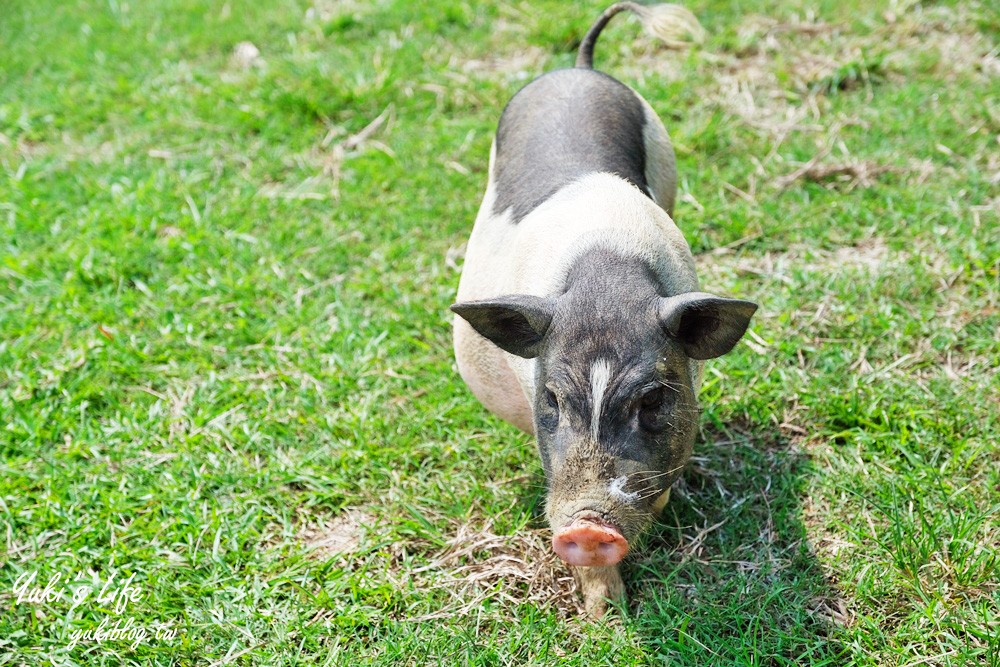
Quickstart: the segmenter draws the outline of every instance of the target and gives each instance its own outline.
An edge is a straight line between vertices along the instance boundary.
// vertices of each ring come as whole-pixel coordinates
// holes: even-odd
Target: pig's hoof
[[[558,530],[553,536],[553,548],[557,555],[569,565],[582,566],[611,566],[621,561],[628,551],[628,541],[612,526],[589,518],[587,519],[578,519],[569,525]]]

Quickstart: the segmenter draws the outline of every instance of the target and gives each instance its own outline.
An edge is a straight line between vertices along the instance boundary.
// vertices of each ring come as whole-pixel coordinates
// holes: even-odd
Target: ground
[[[675,142],[681,184],[676,219],[694,249],[704,289],[760,302],[751,332],[733,353],[708,365],[697,451],[660,523],[626,565],[630,603],[602,624],[582,621],[568,572],[550,555],[540,509],[545,481],[531,439],[488,415],[461,384],[451,356],[449,312],[468,234],[482,194],[491,135],[503,104],[527,79],[573,62],[576,45],[605,2],[441,2],[8,0],[0,31],[0,664],[215,665],[357,664],[994,665],[1000,664],[1000,420],[1000,233],[1000,60],[1000,15],[990,2],[697,1],[688,5],[709,32],[704,45],[685,51],[665,50],[620,16],[601,37],[595,64],[639,90],[661,115]],[[131,636],[92,638],[117,622]]]

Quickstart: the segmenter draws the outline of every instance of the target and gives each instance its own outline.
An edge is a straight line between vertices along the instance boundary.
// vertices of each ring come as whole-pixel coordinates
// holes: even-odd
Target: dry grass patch
[[[61,169],[77,164],[106,165],[121,159],[123,150],[123,139],[117,136],[114,141],[76,137],[67,132],[61,133],[59,141],[45,142],[35,141],[21,137],[12,139],[0,131],[0,167],[4,167],[23,174],[26,167],[45,160],[53,162],[52,169]]]
[[[728,248],[720,248],[698,256],[697,263],[707,284],[725,284],[733,274],[750,274],[793,285],[792,271],[831,274],[862,271],[873,275],[881,274],[891,267],[904,263],[908,257],[907,253],[890,251],[884,239],[871,238],[857,244],[829,250],[817,248],[803,244],[795,244],[780,252],[768,251],[758,255],[743,254]]]
[[[353,507],[345,509],[335,517],[306,524],[298,531],[297,537],[311,552],[311,557],[325,559],[357,552],[366,534],[376,526],[376,517],[364,508]]]
[[[387,583],[399,590],[417,589],[424,598],[431,592],[444,593],[444,601],[434,610],[419,615],[405,614],[401,617],[413,623],[455,617],[490,608],[494,616],[512,619],[517,617],[517,609],[526,605],[555,609],[563,619],[581,616],[583,609],[572,574],[550,548],[547,529],[524,527],[512,534],[498,533],[493,519],[476,517],[463,521],[442,515],[428,508],[421,508],[421,516],[434,525],[445,524],[447,536],[443,540],[411,535],[399,536],[393,525],[381,521],[370,508],[350,507],[331,517],[320,518],[306,514],[308,509],[298,509],[292,524],[291,537],[314,559],[336,559],[342,567],[357,574],[370,583]],[[280,541],[281,528],[274,528],[276,535],[269,540],[274,545]]]
[[[479,78],[494,80],[500,75],[517,80],[526,80],[542,73],[545,62],[549,55],[546,50],[536,46],[519,46],[512,49],[508,42],[503,49],[478,58],[461,59],[457,55],[452,57],[449,63],[449,67],[454,70],[459,70]]]
[[[973,75],[990,81],[1000,75],[1000,62],[994,42],[975,25],[982,7],[973,5],[950,9],[913,6],[889,13],[867,33],[852,32],[845,26],[806,19],[779,20],[758,16],[748,17],[737,29],[737,46],[727,52],[703,53],[698,66],[701,74],[715,83],[707,98],[709,105],[719,108],[770,141],[773,146],[764,163],[775,158],[777,149],[792,133],[812,133],[827,137],[826,145],[832,146],[844,126],[861,123],[857,118],[824,118],[829,104],[825,98],[842,90],[873,87],[884,80],[902,81],[916,68],[926,67],[928,54],[937,59],[933,67],[948,77]],[[806,168],[781,177],[785,186],[800,178],[855,187],[871,185],[878,176],[895,168],[871,162],[851,159],[824,164],[810,162]],[[662,51],[641,55],[642,68],[675,79],[679,59]]]
[[[299,507],[295,509],[294,516],[288,526],[273,524],[265,533],[264,543],[271,548],[277,548],[291,541],[304,549],[310,559],[326,560],[336,558],[349,558],[360,550],[369,540],[370,536],[378,533],[380,529],[378,517],[368,508],[356,506],[344,508],[334,516],[318,516],[311,508]]]
[[[844,161],[824,162],[825,152],[821,152],[804,164],[793,171],[775,179],[773,183],[774,187],[782,191],[800,180],[822,183],[830,187],[842,187],[848,191],[861,187],[871,187],[881,174],[900,171],[896,167],[877,163],[870,160],[851,159]]]
[[[902,11],[887,11],[882,15],[887,24],[876,33],[876,37],[882,37],[890,48],[886,52],[887,63],[904,71],[922,54],[933,53],[939,58],[935,73],[948,80],[962,74],[971,74],[988,78],[1000,75],[1000,65],[995,41],[978,29],[976,22],[979,15],[986,11],[981,3],[963,3],[953,7],[924,6],[918,3],[912,3]]]
[[[427,615],[418,620],[428,620],[466,614],[481,607],[488,601],[510,609],[526,605],[553,607],[565,618],[578,617],[583,610],[572,575],[550,548],[545,530],[524,527],[514,535],[496,534],[492,518],[456,526],[454,535],[447,540],[443,548],[431,555],[428,564],[411,572],[422,586],[448,591],[452,598],[451,603],[444,609]]]

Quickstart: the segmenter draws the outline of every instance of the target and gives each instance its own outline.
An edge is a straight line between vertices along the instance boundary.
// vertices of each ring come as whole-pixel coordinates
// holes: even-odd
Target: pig
[[[523,87],[503,109],[490,153],[488,183],[467,247],[455,305],[453,339],[458,371],[470,390],[489,411],[535,437],[547,483],[545,514],[551,528],[553,550],[573,571],[587,612],[596,618],[625,597],[619,564],[667,503],[670,489],[690,457],[698,426],[698,397],[703,361],[729,352],[743,336],[758,305],[700,291],[691,250],[672,218],[676,193],[675,157],[667,132],[651,106],[633,89],[592,67],[596,39],[611,17],[625,9],[636,13],[653,31],[679,19],[697,22],[681,8],[618,3],[607,10],[590,29],[580,45],[575,67],[548,72]]]

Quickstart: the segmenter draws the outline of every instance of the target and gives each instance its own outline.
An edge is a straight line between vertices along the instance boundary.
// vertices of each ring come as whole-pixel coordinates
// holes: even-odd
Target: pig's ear
[[[693,359],[702,360],[720,356],[730,351],[745,333],[751,317],[757,309],[757,304],[743,300],[729,299],[702,292],[691,292],[661,299],[659,306],[659,319],[666,334],[680,341],[686,354]]]
[[[542,341],[552,319],[555,308],[554,301],[530,295],[510,295],[487,300],[458,303],[451,306],[451,310],[466,320],[478,333],[509,353],[528,359],[536,357],[539,353]]]

